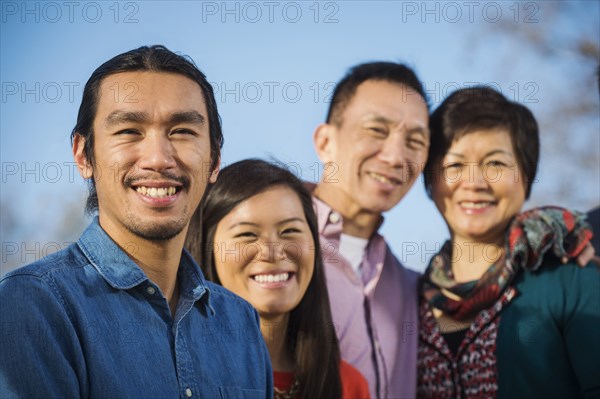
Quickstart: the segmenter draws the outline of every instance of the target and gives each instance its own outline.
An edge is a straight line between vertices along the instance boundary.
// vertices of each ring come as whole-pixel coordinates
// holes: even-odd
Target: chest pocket
[[[262,390],[250,389],[244,389],[237,387],[224,387],[219,387],[220,394],[222,399],[264,399],[266,396],[266,392]]]

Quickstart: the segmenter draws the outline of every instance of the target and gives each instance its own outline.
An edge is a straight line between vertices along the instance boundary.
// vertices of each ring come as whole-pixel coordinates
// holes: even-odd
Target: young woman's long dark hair
[[[315,262],[313,275],[304,296],[296,308],[290,312],[287,333],[287,342],[294,347],[295,375],[300,381],[302,398],[340,398],[342,393],[339,369],[340,361],[339,347],[331,314],[319,242],[318,225],[310,194],[299,179],[289,171],[279,166],[258,159],[250,159],[237,162],[225,168],[220,172],[217,182],[209,188],[199,208],[192,218],[186,240],[186,247],[199,262],[207,280],[221,284],[216,271],[214,259],[214,238],[218,223],[238,205],[244,201],[273,187],[282,186],[290,189],[296,193],[301,202],[314,243],[315,251]]]

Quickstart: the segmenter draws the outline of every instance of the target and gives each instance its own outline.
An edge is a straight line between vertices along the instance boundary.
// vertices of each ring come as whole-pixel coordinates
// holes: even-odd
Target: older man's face
[[[384,81],[366,81],[360,85],[343,112],[338,124],[329,127],[333,129],[326,151],[321,151],[320,156],[322,161],[331,163],[333,169],[329,170],[331,179],[327,182],[327,169],[322,184],[334,184],[339,198],[343,198],[344,206],[348,209],[380,213],[390,209],[402,199],[415,182],[427,159],[429,145],[428,110],[423,98],[416,92],[403,85]]]

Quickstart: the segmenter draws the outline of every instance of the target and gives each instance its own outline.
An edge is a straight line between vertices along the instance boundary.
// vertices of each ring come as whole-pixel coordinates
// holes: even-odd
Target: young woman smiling
[[[299,179],[285,169],[260,160],[243,160],[221,170],[217,181],[209,190],[200,209],[194,217],[189,229],[187,247],[200,263],[207,278],[221,285],[250,302],[259,314],[262,334],[268,348],[274,372],[275,398],[365,398],[369,396],[367,382],[357,370],[340,359],[339,348],[331,316],[318,238],[318,228],[311,197]]]

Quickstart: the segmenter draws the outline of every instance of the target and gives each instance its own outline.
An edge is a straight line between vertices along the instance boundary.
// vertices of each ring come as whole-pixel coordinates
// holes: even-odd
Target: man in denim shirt
[[[168,398],[181,397],[273,397],[272,371],[255,312],[246,302],[222,288],[205,281],[198,266],[183,248],[188,223],[201,199],[208,182],[214,182],[218,172],[222,134],[213,92],[205,77],[191,61],[160,46],[144,47],[116,56],[99,67],[86,84],[76,126],[72,134],[74,157],[81,174],[90,184],[87,211],[98,210],[98,215],[76,243],[66,249],[6,275],[0,282],[2,345],[0,352],[0,397],[95,397],[99,398],[138,397]]]

